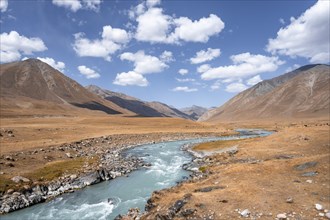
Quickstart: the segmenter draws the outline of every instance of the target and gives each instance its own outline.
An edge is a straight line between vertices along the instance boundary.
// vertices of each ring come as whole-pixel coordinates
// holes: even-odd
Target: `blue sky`
[[[83,85],[94,84],[106,89],[127,94],[148,101],[160,101],[179,108],[194,105],[208,107],[221,105],[239,92],[263,80],[277,76],[303,65],[314,63],[329,63],[329,1],[198,1],[150,0],[144,1],[112,0],[40,0],[34,1],[0,0],[1,20],[1,63],[12,62],[32,57],[41,59],[56,68]]]

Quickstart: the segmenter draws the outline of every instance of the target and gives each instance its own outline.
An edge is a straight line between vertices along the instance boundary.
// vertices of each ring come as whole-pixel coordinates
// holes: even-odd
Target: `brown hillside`
[[[3,114],[9,113],[11,110],[16,111],[15,107],[24,111],[34,109],[44,109],[47,113],[47,109],[63,111],[67,111],[68,109],[77,110],[77,107],[92,110],[99,110],[111,114],[129,113],[130,112],[108,101],[102,99],[91,93],[82,86],[50,66],[36,59],[29,59],[24,61],[2,64],[0,67],[0,81],[1,109]]]
[[[293,118],[314,117],[329,116],[330,76],[330,67],[327,65],[308,65],[294,71],[272,79],[264,81],[240,93],[220,107],[207,112],[198,120],[203,121],[218,121],[241,120],[266,119],[275,118]]]
[[[150,117],[171,117],[175,118],[194,119],[194,118],[187,114],[179,110],[160,102],[146,102],[136,98],[127,95],[122,93],[118,93],[108,90],[106,90],[94,85],[91,85],[86,87],[89,91],[103,98],[112,102],[125,109],[127,109],[141,116]]]

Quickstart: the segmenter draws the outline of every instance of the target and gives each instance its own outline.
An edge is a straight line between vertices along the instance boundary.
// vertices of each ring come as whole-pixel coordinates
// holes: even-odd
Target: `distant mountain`
[[[329,116],[330,105],[329,101],[330,93],[330,69],[329,65],[316,64],[304,66],[293,71],[272,79],[263,81],[237,95],[220,107],[210,110],[201,116],[199,121],[219,121],[242,120],[258,119],[279,118],[284,118]]]
[[[175,108],[169,106],[163,103],[159,102],[147,102],[147,105],[159,112],[163,114],[166,117],[171,117],[180,118],[189,119],[193,120],[190,116],[186,114]]]
[[[150,117],[171,117],[188,119],[192,119],[190,116],[178,110],[163,103],[159,102],[146,102],[138,99],[134,97],[129,96],[122,93],[118,93],[108,90],[106,90],[94,85],[90,85],[85,88],[91,92],[97,95],[118,105],[119,106],[137,114],[141,116]]]
[[[52,108],[59,109],[72,109],[82,108],[92,110],[97,110],[105,112],[109,114],[114,114],[129,113],[129,111],[120,107],[113,103],[102,99],[89,91],[75,81],[71,79],[42,61],[35,59],[28,59],[28,60],[4,64],[0,64],[0,93],[2,104],[2,106],[8,110],[11,108],[21,108],[26,110],[37,109],[47,109],[52,110]]]
[[[195,120],[198,120],[200,116],[201,116],[206,112],[209,110],[206,108],[194,105],[193,106],[180,109],[180,111],[184,112],[185,113]]]

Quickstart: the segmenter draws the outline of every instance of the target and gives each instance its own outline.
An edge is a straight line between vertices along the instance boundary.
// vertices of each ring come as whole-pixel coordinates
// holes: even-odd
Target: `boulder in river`
[[[99,176],[98,172],[92,172],[87,175],[78,179],[79,182],[83,184],[81,185],[92,185],[100,182],[101,180],[100,176]]]

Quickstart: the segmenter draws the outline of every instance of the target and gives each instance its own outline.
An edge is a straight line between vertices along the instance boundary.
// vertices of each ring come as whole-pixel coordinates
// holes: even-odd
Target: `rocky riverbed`
[[[211,152],[200,152],[193,150],[193,147],[197,145],[196,143],[185,143],[181,148],[182,151],[185,151],[192,155],[192,160],[182,166],[183,169],[191,172],[190,177],[181,181],[176,184],[178,185],[159,191],[154,191],[152,195],[145,206],[145,212],[141,212],[138,208],[131,208],[126,215],[120,215],[115,218],[117,220],[121,220],[142,219],[148,215],[149,211],[154,211],[157,207],[157,213],[159,209],[157,204],[157,200],[163,195],[169,192],[173,192],[178,187],[182,186],[183,183],[194,183],[206,178],[213,173],[204,168],[214,164],[216,162],[211,155],[220,153],[232,156],[238,152],[238,146],[222,149],[221,151]],[[181,218],[187,217],[196,212],[196,209],[182,209],[185,204],[190,200],[191,194],[185,194],[182,199],[178,200],[167,209],[165,213],[157,214],[155,219],[164,220],[170,220],[176,218]],[[222,188],[222,186],[212,186],[210,187],[206,187],[195,190],[195,192],[208,192]],[[254,135],[249,133],[244,135]]]
[[[314,126],[308,125],[303,128],[293,127],[286,128],[268,137],[235,142],[235,148],[230,144],[217,149],[222,151],[225,147],[230,150],[201,158],[196,158],[193,162],[186,165],[186,169],[195,171],[191,179],[170,188],[154,192],[146,207],[147,212],[140,216],[136,215],[136,210],[132,209],[128,217],[122,219],[159,219],[163,220],[176,219],[273,219],[281,220],[288,219],[330,219],[329,170],[329,131],[327,127]]]
[[[97,169],[85,172],[79,175],[75,174],[68,176],[64,176],[58,179],[45,184],[36,185],[31,187],[27,187],[19,192],[15,191],[9,189],[0,199],[1,202],[0,213],[6,213],[30,206],[53,198],[64,193],[71,192],[78,189],[104,181],[114,179],[119,176],[126,175],[132,171],[144,166],[148,166],[148,164],[144,163],[141,159],[133,157],[123,157],[119,151],[109,151],[102,155],[100,166]],[[29,182],[29,179],[20,176],[16,176],[11,179],[18,182],[22,181]]]
[[[46,161],[56,160],[56,157],[72,160],[75,158],[86,157],[91,158],[95,157],[99,158],[98,163],[90,165],[86,164],[80,171],[69,175],[64,175],[51,181],[35,181],[27,178],[22,175],[13,176],[10,180],[22,186],[17,189],[8,189],[0,196],[0,214],[7,213],[49,200],[64,193],[69,193],[75,190],[104,181],[113,179],[119,176],[126,175],[132,171],[142,167],[146,167],[150,165],[140,159],[133,156],[129,157],[123,156],[122,152],[127,149],[142,144],[160,142],[175,140],[179,140],[209,136],[222,135],[211,133],[189,133],[191,134],[178,133],[174,134],[170,133],[152,133],[154,134],[136,135],[114,135],[88,139],[72,143],[63,144],[58,146],[53,146],[43,149],[36,149],[12,154],[2,155],[0,159],[0,165],[12,169],[16,169],[20,168],[20,160],[34,160],[34,158],[42,158]],[[3,176],[8,169],[1,169]]]

